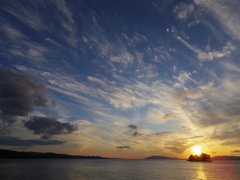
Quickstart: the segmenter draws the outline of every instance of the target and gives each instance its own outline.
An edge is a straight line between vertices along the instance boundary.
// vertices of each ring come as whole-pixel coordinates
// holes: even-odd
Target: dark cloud
[[[134,137],[136,137],[141,135],[143,135],[139,133],[138,130],[138,126],[132,124],[132,125],[127,126],[131,129],[127,132],[129,133]]]
[[[24,121],[24,125],[27,129],[35,131],[34,132],[34,134],[42,135],[41,138],[42,139],[50,139],[52,136],[57,135],[66,134],[70,134],[77,130],[77,127],[69,123],[62,123],[58,121],[54,118],[42,117],[31,117],[30,120],[26,121]]]
[[[171,119],[178,118],[171,112],[170,112],[166,114],[165,115],[163,118],[164,119]]]
[[[54,106],[54,103],[47,100],[47,88],[45,84],[39,82],[35,79],[29,74],[21,74],[11,69],[0,68],[0,132],[0,136],[8,135],[10,132],[9,127],[17,120],[15,116],[27,116],[30,112],[34,111],[34,107],[48,107],[49,102]],[[69,134],[77,130],[77,128],[69,123],[62,123],[53,118],[41,117],[31,117],[30,120],[24,122],[24,126],[29,130],[33,130],[35,134],[42,134],[41,139],[50,139],[54,135],[65,134]]]
[[[35,79],[29,74],[22,74],[18,73],[11,69],[0,68],[0,100],[1,98],[0,105],[0,110],[3,114],[4,115],[10,115],[27,116],[29,112],[32,112],[34,106],[38,106],[47,107],[47,88],[45,84],[39,82]]]
[[[236,150],[234,151],[230,151],[233,153],[240,153],[240,150]]]
[[[128,127],[132,130],[138,130],[138,126],[134,125],[129,125]]]
[[[3,124],[10,125],[17,121],[17,118],[14,116],[8,115],[4,115],[4,114],[0,112],[0,119]]]
[[[129,149],[131,147],[129,146],[116,146],[116,148],[121,149]]]
[[[131,125],[127,126],[131,128],[130,129],[128,132],[130,134],[134,137],[143,136],[151,137],[152,136],[164,136],[177,134],[178,133],[172,132],[160,132],[148,134],[147,135],[145,134],[139,133],[138,129],[139,131],[139,128],[135,125]]]
[[[4,68],[0,68],[0,137],[5,135],[9,135],[10,133],[9,127],[17,120],[16,116],[26,116],[33,111],[35,106],[47,107],[47,88],[45,84],[39,82],[35,79],[29,74],[21,74],[11,69]]]
[[[143,135],[141,134],[137,131],[132,134],[134,138],[135,137]]]
[[[156,132],[158,133],[154,133],[147,135],[150,136],[155,136],[153,135],[158,136],[164,136],[173,134],[177,134],[174,132]]]
[[[0,137],[7,135],[11,134],[10,133],[10,129],[9,129],[13,123],[17,120],[15,116],[8,115],[4,115],[4,114],[0,112]]]
[[[10,137],[6,136],[1,138],[0,139],[0,145],[11,146],[18,146],[29,147],[37,145],[61,145],[65,143],[64,141],[54,140],[47,140],[49,141],[35,139],[33,140],[24,140],[20,139],[17,137]]]

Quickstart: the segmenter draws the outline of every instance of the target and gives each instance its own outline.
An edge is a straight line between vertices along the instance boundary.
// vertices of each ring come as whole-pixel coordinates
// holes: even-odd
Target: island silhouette
[[[201,153],[200,155],[195,154],[197,155],[191,155],[193,154],[190,155],[188,161],[201,161],[208,162],[212,162],[210,155],[209,155],[205,153]]]

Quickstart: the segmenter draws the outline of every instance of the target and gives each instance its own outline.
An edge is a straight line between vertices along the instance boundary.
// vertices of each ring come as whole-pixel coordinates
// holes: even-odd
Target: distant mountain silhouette
[[[81,156],[73,155],[61,154],[53,153],[47,152],[49,153],[30,152],[21,152],[9,150],[6,150],[0,149],[0,159],[36,159],[58,159],[56,158],[63,159],[109,159],[111,158],[106,158],[98,156]]]
[[[240,156],[215,156],[211,158],[213,159],[211,160],[240,160]]]
[[[175,157],[171,158],[173,157],[159,156],[151,156],[144,159],[169,159],[167,160],[179,159]]]

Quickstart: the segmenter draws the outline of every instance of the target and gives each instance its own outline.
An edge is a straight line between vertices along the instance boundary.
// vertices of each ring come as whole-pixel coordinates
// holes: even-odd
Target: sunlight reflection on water
[[[40,159],[38,160],[30,159],[28,160],[0,160],[0,179],[8,180],[19,179],[28,180],[32,179],[37,180],[80,180],[78,179],[85,180],[91,179],[92,180],[99,179],[106,180],[115,179],[124,180],[128,179],[143,180],[155,179],[172,180],[170,179],[179,180],[211,180],[215,179],[224,180],[235,180],[240,179],[240,161],[219,161],[210,163],[202,162],[189,162],[185,160],[119,160],[115,159],[103,160],[96,160],[64,159],[52,159],[54,160]]]
[[[198,171],[197,170],[198,175],[197,179],[205,179],[203,180],[207,179],[206,173],[205,172],[203,168],[203,164],[200,164]]]

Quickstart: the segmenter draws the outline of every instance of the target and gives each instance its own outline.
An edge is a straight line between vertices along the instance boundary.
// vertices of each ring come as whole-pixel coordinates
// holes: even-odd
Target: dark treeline
[[[63,159],[108,159],[110,158],[106,158],[98,156],[85,156],[69,155],[65,154],[49,153],[30,152],[21,152],[9,150],[6,150],[0,149],[0,158],[3,159],[58,159],[56,158]]]

